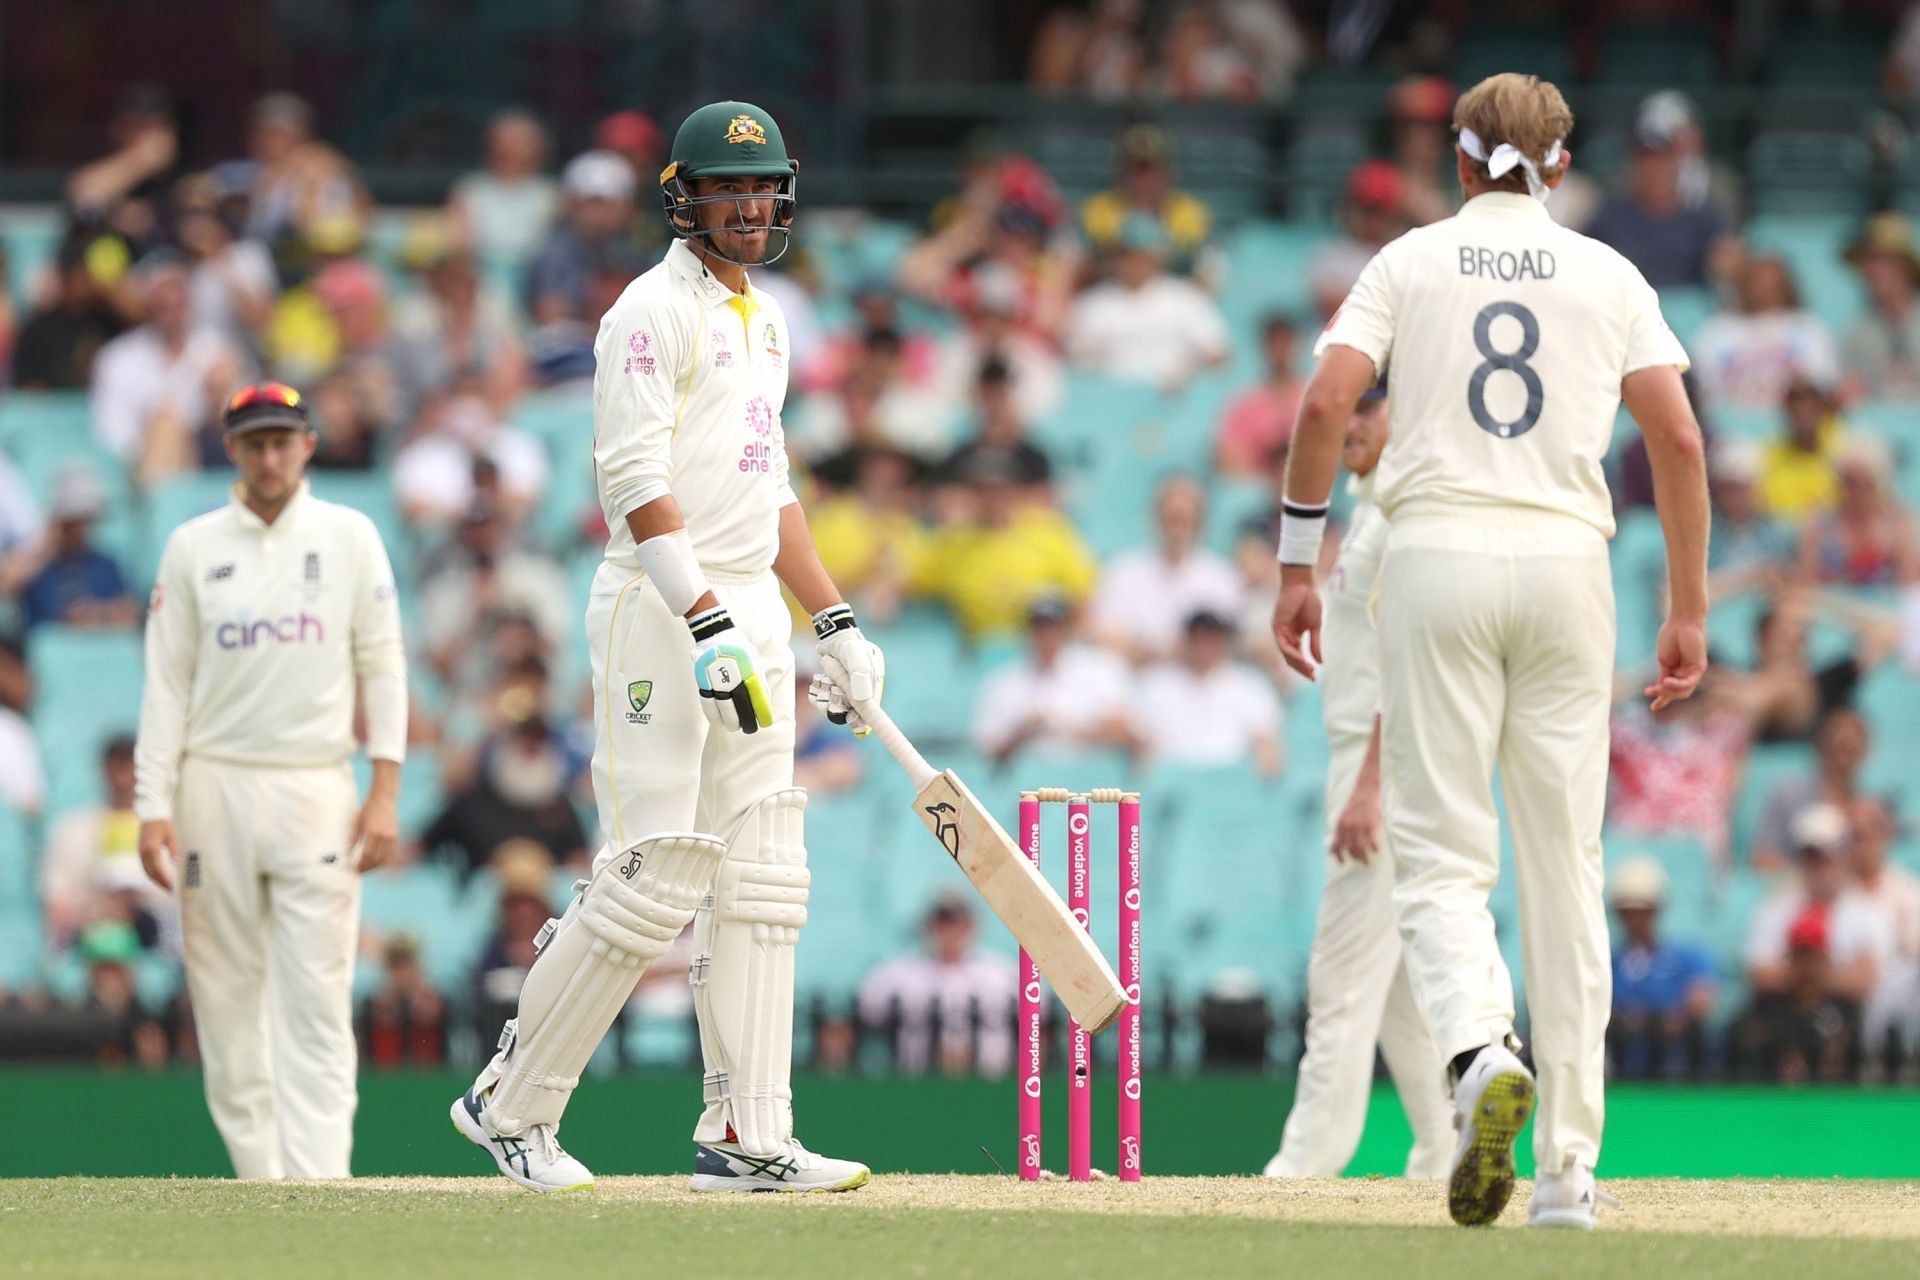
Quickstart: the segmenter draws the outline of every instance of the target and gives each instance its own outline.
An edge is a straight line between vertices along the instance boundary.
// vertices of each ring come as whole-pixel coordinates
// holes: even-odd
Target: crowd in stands
[[[375,1064],[436,1063],[490,1041],[531,961],[531,938],[598,847],[585,775],[594,737],[579,627],[582,577],[607,533],[584,470],[597,317],[667,243],[651,194],[666,142],[655,120],[623,110],[564,159],[532,113],[503,110],[486,129],[483,160],[436,209],[380,210],[305,102],[277,93],[256,104],[244,156],[185,155],[167,96],[138,87],[123,95],[105,154],[70,178],[58,248],[0,328],[10,396],[85,395],[88,423],[67,464],[30,486],[0,432],[0,802],[34,834],[6,880],[37,885],[43,949],[0,1000],[64,1002],[102,1012],[107,1056],[150,1063],[192,1054],[170,904],[139,874],[126,739],[76,745],[38,723],[28,660],[38,633],[135,630],[153,549],[101,536],[120,505],[223,474],[217,410],[240,382],[270,375],[304,390],[320,429],[317,475],[370,482],[390,505],[413,679],[412,745],[431,770],[404,862],[450,869],[479,957],[461,983],[433,972],[403,911],[367,923],[361,980],[363,1048]],[[1110,186],[1070,197],[1035,160],[982,135],[965,147],[956,188],[896,258],[853,272],[807,245],[753,281],[779,298],[793,333],[786,439],[824,562],[874,628],[932,619],[989,662],[953,745],[996,767],[1076,757],[1285,777],[1292,743],[1317,736],[1318,701],[1281,675],[1267,634],[1278,489],[1314,334],[1380,244],[1451,209],[1450,84],[1419,75],[1391,91],[1389,143],[1349,175],[1336,220],[1308,265],[1307,305],[1236,323],[1228,225],[1179,180],[1179,141],[1152,123],[1119,134]],[[1914,683],[1920,550],[1909,505],[1920,412],[1888,413],[1920,396],[1920,257],[1902,213],[1877,212],[1824,271],[1857,273],[1866,304],[1844,333],[1801,305],[1794,263],[1743,240],[1740,176],[1709,154],[1689,99],[1662,91],[1640,106],[1620,180],[1606,186],[1576,171],[1549,204],[1555,215],[1612,244],[1657,285],[1713,300],[1690,334],[1691,386],[1712,444],[1716,669],[1697,699],[1648,713],[1636,669],[1660,608],[1649,472],[1630,441],[1618,457],[1623,662],[1609,810],[1610,901],[1620,924],[1612,1056],[1620,1076],[1835,1080],[1920,1071],[1920,888],[1912,869],[1912,732],[1881,743]],[[1134,0],[1051,14],[1032,52],[1035,84],[1065,93],[1240,99],[1277,94],[1302,71],[1306,46],[1281,7],[1251,0],[1181,6],[1166,38],[1148,46]],[[893,902],[900,919],[922,919],[923,951],[880,961],[844,1011],[816,1018],[809,1051],[822,1066],[853,1064],[875,1042],[909,1070],[1005,1070],[1013,984],[1003,957],[982,955],[965,901]],[[1042,431],[1089,381],[1144,399],[1218,387],[1197,469],[1155,477],[1131,546],[1096,554],[1064,477],[1087,466]],[[820,798],[858,792],[871,758],[806,707],[802,658],[798,779]],[[684,955],[647,975],[632,1016],[685,1022]],[[52,796],[49,760],[84,751],[99,780]],[[1230,490],[1244,499],[1225,535],[1209,507]],[[893,690],[945,673],[894,670]]]

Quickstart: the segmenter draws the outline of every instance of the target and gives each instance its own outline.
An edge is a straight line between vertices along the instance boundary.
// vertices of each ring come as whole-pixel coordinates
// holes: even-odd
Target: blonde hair
[[[1565,171],[1565,158],[1550,166],[1542,162],[1556,141],[1563,141],[1573,132],[1574,116],[1557,86],[1536,76],[1510,72],[1489,76],[1465,92],[1456,103],[1452,120],[1455,130],[1471,129],[1490,151],[1503,143],[1512,145],[1538,166],[1541,179],[1550,180]],[[1485,161],[1471,161],[1481,177],[1494,185],[1518,191],[1527,190],[1525,173],[1515,170],[1496,180],[1488,175]]]

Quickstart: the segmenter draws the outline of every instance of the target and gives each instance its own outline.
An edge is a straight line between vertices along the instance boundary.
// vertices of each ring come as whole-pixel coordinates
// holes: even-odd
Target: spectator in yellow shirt
[[[1172,140],[1155,125],[1139,124],[1124,130],[1116,146],[1116,185],[1085,200],[1080,219],[1085,236],[1102,259],[1120,247],[1121,231],[1130,213],[1145,213],[1160,221],[1168,247],[1167,268],[1176,274],[1196,275],[1212,229],[1212,215],[1207,205],[1192,194],[1172,188]]]
[[[809,521],[815,546],[834,581],[863,614],[879,623],[892,619],[912,585],[925,577],[931,538],[918,519],[917,464],[908,454],[882,444],[865,444],[852,449],[850,486],[810,511]]]
[[[925,594],[945,602],[970,640],[1022,630],[1033,602],[1044,597],[1064,597],[1077,607],[1090,597],[1097,575],[1097,563],[1072,526],[1060,513],[1033,499],[1022,483],[1018,459],[1002,449],[980,449],[966,459],[963,477],[968,513],[936,536],[918,587]]]
[[[1760,486],[1761,507],[1776,518],[1795,524],[1834,506],[1840,496],[1835,461],[1845,427],[1832,392],[1801,373],[1790,381],[1784,396],[1785,433],[1766,447]]]

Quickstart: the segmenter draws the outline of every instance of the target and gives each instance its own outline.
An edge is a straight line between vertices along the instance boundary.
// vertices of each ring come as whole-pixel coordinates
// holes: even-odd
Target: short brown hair
[[[1565,170],[1565,160],[1550,166],[1541,162],[1557,139],[1563,141],[1571,134],[1575,118],[1557,86],[1536,76],[1510,72],[1489,76],[1465,92],[1454,106],[1453,123],[1455,130],[1471,129],[1483,142],[1489,153],[1503,142],[1514,146],[1537,165],[1542,179],[1551,179]],[[1516,169],[1494,183],[1518,191],[1527,191],[1525,175]],[[1486,177],[1485,161],[1474,161],[1482,176]]]

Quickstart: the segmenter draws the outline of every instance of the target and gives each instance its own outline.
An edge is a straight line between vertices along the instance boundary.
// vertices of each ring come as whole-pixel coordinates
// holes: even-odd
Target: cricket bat
[[[952,770],[934,770],[876,702],[855,707],[912,780],[917,792],[913,803],[917,815],[1033,961],[1077,1023],[1092,1035],[1110,1026],[1127,1003],[1127,996],[1106,958],[1049,883]]]

